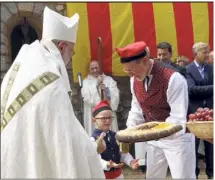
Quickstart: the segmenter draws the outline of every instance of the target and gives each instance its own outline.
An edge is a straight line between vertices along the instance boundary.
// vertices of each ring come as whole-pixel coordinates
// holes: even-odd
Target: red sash
[[[122,172],[121,168],[118,168],[114,171],[109,171],[111,172],[106,171],[105,174],[106,179],[114,179],[120,176]]]

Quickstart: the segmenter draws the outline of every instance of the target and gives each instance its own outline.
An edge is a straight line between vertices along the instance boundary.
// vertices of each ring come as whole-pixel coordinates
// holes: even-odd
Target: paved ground
[[[144,173],[139,170],[133,171],[129,168],[128,167],[124,167],[123,170],[124,178],[127,179],[145,179],[145,173]],[[199,179],[207,179],[207,176],[205,174],[205,164],[203,160],[200,160],[199,162],[199,166],[201,169],[201,170],[200,174]],[[172,179],[170,174],[169,173],[166,179],[170,179],[168,180]]]

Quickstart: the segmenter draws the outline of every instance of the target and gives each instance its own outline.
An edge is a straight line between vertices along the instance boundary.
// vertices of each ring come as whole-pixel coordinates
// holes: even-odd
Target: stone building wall
[[[24,3],[17,3],[12,2],[8,3],[0,3],[1,9],[1,65],[1,76],[0,82],[11,65],[12,64],[11,47],[11,40],[10,38],[12,30],[18,25],[22,23],[24,17],[27,17],[28,22],[36,31],[39,39],[41,39],[42,29],[42,25],[43,11],[45,6],[49,6],[53,10],[62,14],[66,15],[66,7],[65,3],[36,3],[32,2]],[[120,91],[120,104],[117,112],[119,128],[121,129],[125,128],[125,124],[129,109],[130,109],[131,100],[129,77],[113,77],[118,83],[118,87]],[[68,72],[73,93],[73,105],[76,116],[81,122],[81,115],[80,106],[81,108],[80,99],[80,90],[78,89],[78,85],[73,82],[72,71],[72,66],[68,67]]]

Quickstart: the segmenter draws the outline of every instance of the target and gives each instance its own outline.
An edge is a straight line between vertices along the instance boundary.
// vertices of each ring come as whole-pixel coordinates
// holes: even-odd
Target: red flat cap
[[[144,57],[147,55],[146,48],[147,47],[145,42],[141,41],[139,42],[137,42],[130,44],[123,48],[116,48],[116,50],[121,59],[121,63],[124,63],[139,59],[139,58]]]
[[[100,112],[104,110],[112,110],[107,100],[104,100],[102,101],[96,105],[93,109],[93,117],[94,117]]]

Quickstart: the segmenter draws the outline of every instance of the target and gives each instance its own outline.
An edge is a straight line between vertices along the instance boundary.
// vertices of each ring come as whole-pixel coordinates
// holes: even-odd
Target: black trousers
[[[213,177],[213,144],[210,143],[206,141],[202,141],[204,142],[205,154],[206,171],[206,175],[209,177]],[[200,140],[199,138],[196,138],[196,174],[197,178],[200,172],[200,170],[198,166],[198,151]]]

